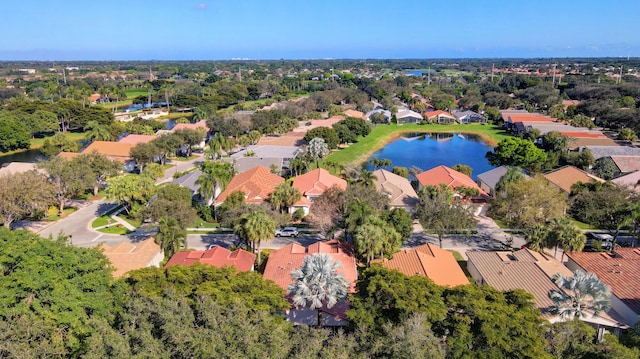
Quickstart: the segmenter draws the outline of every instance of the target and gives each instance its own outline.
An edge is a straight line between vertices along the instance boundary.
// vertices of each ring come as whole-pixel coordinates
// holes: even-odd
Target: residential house
[[[456,117],[449,113],[441,110],[435,110],[437,111],[433,111],[425,113],[425,115],[430,122],[435,123],[441,123],[448,124],[453,123],[456,121]]]
[[[305,144],[304,137],[306,133],[300,132],[291,132],[281,135],[267,136],[263,136],[258,140],[257,146],[278,146],[297,147],[301,146]]]
[[[419,123],[423,120],[423,116],[417,112],[411,110],[407,108],[402,108],[404,109],[399,109],[396,115],[397,122],[400,124],[403,123]]]
[[[194,130],[198,129],[202,129],[206,132],[201,142],[196,146],[200,147],[204,147],[206,142],[207,137],[210,130],[206,124],[206,120],[202,120],[195,123],[179,123],[174,126],[170,131],[171,133],[175,133],[176,131],[189,129]]]
[[[385,193],[389,196],[389,206],[392,208],[402,208],[411,213],[419,202],[419,198],[417,194],[408,179],[383,169],[379,169],[372,172],[375,177],[374,184],[378,192]]]
[[[626,186],[634,190],[640,194],[640,171],[636,171],[616,178],[610,181],[618,185]]]
[[[356,110],[348,109],[344,111],[344,115],[347,117],[359,118],[360,119],[366,120],[368,119],[364,113]]]
[[[356,262],[352,248],[350,244],[336,240],[325,242],[317,242],[306,248],[296,243],[290,244],[280,249],[271,251],[262,277],[267,280],[271,280],[288,292],[288,286],[293,283],[291,276],[292,271],[302,267],[305,256],[321,253],[329,254],[334,261],[338,261],[341,265],[336,271],[343,276],[349,284],[349,293],[354,293],[357,274]],[[322,326],[346,326],[348,322],[345,313],[349,307],[349,303],[340,303],[328,309],[325,305],[322,309]],[[286,313],[286,319],[297,325],[318,326],[318,311],[307,308],[298,308],[294,307]]]
[[[442,249],[432,244],[426,244],[407,250],[403,250],[394,254],[392,259],[376,259],[371,263],[380,263],[384,268],[396,270],[406,275],[411,276],[416,275],[425,276],[432,280],[435,284],[442,286],[452,287],[469,284],[469,281],[451,252]]]
[[[131,243],[127,241],[111,246],[103,243],[99,244],[98,248],[102,249],[103,253],[111,263],[115,270],[112,274],[115,278],[121,277],[126,273],[132,270],[150,267],[158,267],[164,258],[163,252],[158,244],[156,244],[154,238],[150,238],[136,243]]]
[[[517,133],[530,130],[530,126],[535,123],[541,124],[539,123],[551,124],[557,122],[558,119],[536,113],[530,113],[526,111],[517,111],[506,110],[501,112],[502,117],[504,120],[504,124],[506,129],[511,130]],[[523,123],[520,125],[516,127],[516,123]]]
[[[136,145],[142,143],[148,143],[152,141],[158,137],[159,136],[153,135],[148,135],[132,134],[128,134],[128,135],[122,138],[117,142],[119,143],[123,143],[132,144]]]
[[[580,150],[587,149],[591,151],[593,155],[596,160],[603,157],[622,156],[640,156],[640,148],[627,146],[596,146],[588,145],[580,148]]]
[[[496,188],[497,184],[508,171],[509,167],[507,166],[501,166],[477,175],[477,183],[480,188],[486,192],[491,196],[495,196]],[[528,177],[527,175],[523,173],[524,177]]]
[[[325,191],[334,186],[344,191],[347,187],[347,183],[344,179],[334,176],[324,169],[320,168],[294,178],[292,184],[293,187],[298,189],[302,195],[301,199],[292,206],[289,211],[293,212],[299,208],[303,209],[305,216],[309,214],[310,207],[313,202],[313,199],[323,194]]]
[[[172,180],[171,184],[176,184],[186,188],[190,189],[193,197],[199,193],[200,186],[197,182],[199,177],[203,174],[202,170],[197,169]],[[218,194],[220,193],[215,193]]]
[[[611,288],[612,293],[611,298],[611,308],[621,315],[629,326],[635,325],[638,322],[640,313],[640,248],[617,248],[612,253],[608,252],[573,252],[567,253],[568,259],[567,267],[574,271],[578,269],[588,272],[594,273],[602,282]]]
[[[594,182],[606,182],[600,178],[573,166],[565,166],[558,169],[548,172],[543,175],[547,180],[555,185],[565,192],[570,193],[573,185],[579,182],[585,183]]]
[[[547,294],[552,290],[562,291],[553,281],[553,277],[558,273],[572,278],[573,272],[553,257],[525,248],[516,252],[507,251],[497,252],[475,251],[467,252],[468,259],[467,268],[475,282],[480,285],[488,285],[496,289],[503,291],[518,289],[525,290],[534,296],[534,304],[541,312],[543,318],[553,323],[564,321],[559,315],[550,312],[554,304]],[[620,314],[614,309],[601,314],[595,318],[591,315],[580,319],[597,328],[601,336],[606,328],[618,333],[620,329],[627,329],[628,325]]]
[[[132,143],[124,143],[108,141],[93,141],[79,153],[86,154],[94,152],[94,151],[107,157],[108,159],[122,163],[126,172],[130,172],[134,170],[135,166],[135,162],[130,155],[130,150],[136,145]],[[77,153],[63,153],[58,154],[59,157],[70,159],[77,156]]]
[[[469,110],[465,111],[457,111],[453,113],[454,117],[455,117],[456,121],[462,124],[473,123],[486,123],[487,119],[483,116],[473,111]]]
[[[310,123],[304,125],[293,129],[293,132],[305,133],[315,128],[322,127],[331,127],[335,124],[345,119],[344,116],[334,116],[327,119],[316,119],[309,121]]]
[[[4,163],[0,168],[0,176],[5,176],[12,175],[18,173],[22,173],[27,172],[33,170],[38,170],[36,163],[24,162],[10,162],[8,163]]]
[[[622,174],[626,174],[640,170],[640,156],[612,156],[610,157],[618,168],[618,172]]]
[[[242,172],[259,165],[268,168],[274,167],[278,171],[289,168],[290,162],[293,159],[301,152],[300,148],[295,146],[281,146],[259,145],[251,145],[244,149],[231,155],[228,159],[233,161],[237,171]]]
[[[465,174],[443,165],[441,165],[416,175],[416,177],[419,182],[421,188],[425,186],[439,186],[442,184],[455,191],[456,187],[465,187],[478,190],[479,196],[474,197],[475,199],[480,200],[484,199],[488,196],[486,191],[479,187],[478,184]]]
[[[382,108],[377,108],[373,110],[366,113],[366,115],[365,115],[367,119],[372,120],[375,114],[382,114],[384,117],[384,122],[389,123],[392,116],[391,112]]]
[[[272,173],[266,168],[262,166],[258,166],[234,176],[225,189],[214,201],[214,206],[218,206],[222,204],[230,194],[236,191],[242,191],[245,195],[245,203],[258,204],[268,202],[270,195],[280,183],[285,182],[283,178]]]
[[[165,267],[169,267],[177,265],[188,266],[198,263],[209,265],[219,268],[224,266],[231,267],[235,267],[238,271],[243,272],[253,271],[256,255],[242,249],[237,249],[232,251],[219,245],[204,251],[181,251],[174,254],[166,264]]]

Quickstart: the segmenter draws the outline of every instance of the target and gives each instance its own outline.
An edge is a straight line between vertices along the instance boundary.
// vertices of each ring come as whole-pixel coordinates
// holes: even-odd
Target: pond
[[[0,155],[0,166],[6,163],[15,162],[35,162],[43,158],[43,157],[39,150],[35,149],[29,149],[21,152],[17,152],[9,154]]]
[[[469,166],[473,169],[472,176],[473,180],[479,174],[494,168],[485,157],[485,153],[494,149],[482,141],[478,136],[465,134],[429,133],[425,134],[409,134],[399,138],[388,144],[382,149],[374,153],[368,160],[375,158],[392,160],[392,166],[400,166],[410,168],[414,166],[427,170],[440,165],[451,167],[457,164],[464,164]],[[368,169],[372,169],[371,164]]]

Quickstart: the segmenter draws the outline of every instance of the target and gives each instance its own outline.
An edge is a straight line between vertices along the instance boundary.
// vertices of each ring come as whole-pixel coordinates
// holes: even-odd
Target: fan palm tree
[[[578,251],[582,250],[585,244],[586,240],[584,233],[578,228],[566,217],[555,218],[551,223],[551,227],[549,231],[548,238],[549,242],[555,245],[554,257],[559,246],[562,246],[563,250],[561,261],[564,259],[564,252],[571,251]]]
[[[363,186],[367,188],[369,188],[373,187],[374,183],[374,182],[377,178],[373,173],[372,171],[364,170],[362,170],[357,181],[359,183]]]
[[[301,307],[308,307],[311,309],[318,309],[318,326],[322,326],[322,308],[325,304],[327,308],[331,308],[338,303],[346,300],[348,293],[349,284],[342,274],[336,272],[341,266],[340,262],[333,260],[331,256],[325,253],[320,253],[312,255],[306,256],[301,268],[296,269],[291,272],[291,277],[294,282],[288,286],[288,292],[292,299],[294,306]]]
[[[548,228],[543,225],[536,225],[525,230],[525,236],[527,243],[528,248],[535,251],[542,251],[545,246],[549,232]]]
[[[182,249],[187,247],[187,236],[186,229],[181,228],[177,220],[173,218],[162,218],[159,222],[158,234],[156,236],[156,240],[163,250],[166,258],[170,258],[177,252]]]
[[[223,191],[231,180],[235,173],[233,166],[229,163],[225,162],[205,162],[202,166],[202,175],[196,180],[196,184],[200,185],[199,193],[203,198],[206,205],[211,205],[219,193]]]
[[[86,137],[91,140],[98,141],[110,141],[113,139],[113,135],[106,126],[99,124],[97,121],[93,120],[87,123],[84,128],[88,130]]]
[[[267,240],[273,238],[276,227],[276,221],[269,215],[261,210],[254,210],[241,216],[234,226],[234,234],[251,244],[252,251],[257,252],[258,263],[261,263],[261,257],[260,248],[262,240]]]
[[[384,246],[385,234],[383,228],[371,223],[367,223],[358,227],[355,233],[354,238],[355,249],[359,256],[360,260],[364,260],[367,265],[367,267],[377,254],[383,252]]]
[[[329,154],[330,150],[324,139],[316,137],[310,140],[308,144],[306,150],[309,155],[315,160],[317,169],[319,166],[319,159],[324,157]]]
[[[548,294],[549,298],[555,303],[551,313],[558,314],[563,318],[567,317],[572,318],[579,318],[586,317],[588,311],[592,311],[595,318],[599,313],[608,309],[610,305],[610,298],[611,292],[610,288],[600,281],[595,274],[576,270],[573,277],[567,277],[557,273],[553,278],[554,283],[562,290],[550,290]]]

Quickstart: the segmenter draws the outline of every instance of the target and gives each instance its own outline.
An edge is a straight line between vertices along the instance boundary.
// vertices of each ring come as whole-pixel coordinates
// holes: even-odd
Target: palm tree
[[[371,223],[367,223],[358,227],[355,233],[354,238],[355,249],[360,259],[365,261],[367,267],[377,254],[383,252],[384,248],[384,236],[385,234],[382,227],[376,225]]]
[[[232,165],[226,162],[205,162],[202,166],[202,175],[196,180],[196,184],[200,185],[199,193],[204,198],[206,206],[210,205],[220,192],[224,191],[224,190],[234,175],[235,171]]]
[[[602,311],[606,311],[610,305],[610,298],[611,292],[610,288],[600,281],[595,274],[576,270],[573,277],[566,277],[560,274],[556,274],[553,278],[554,283],[562,290],[550,290],[548,294],[549,298],[555,303],[551,313],[558,314],[563,318],[567,317],[572,318],[581,318],[587,316],[587,311],[592,311],[595,318]]]
[[[527,243],[528,248],[535,251],[542,251],[545,246],[549,232],[548,228],[543,225],[536,225],[526,229],[525,232],[525,236]]]
[[[234,234],[251,244],[252,251],[257,252],[258,265],[261,261],[261,255],[260,251],[261,241],[273,238],[276,227],[276,221],[269,215],[261,210],[253,210],[250,212],[246,213],[239,218],[234,227]]]
[[[316,167],[319,167],[319,159],[325,157],[330,151],[328,146],[322,138],[316,138],[311,139],[307,146],[307,153],[314,159],[316,163]]]
[[[389,167],[392,165],[392,161],[389,159],[384,159],[374,158],[370,160],[370,161],[373,166],[374,171],[380,168]]]
[[[559,245],[564,249],[561,260],[562,262],[564,258],[564,252],[569,251],[578,251],[582,250],[585,244],[586,240],[584,233],[578,228],[566,217],[559,217],[561,218],[556,218],[551,222],[551,226],[549,230],[548,238],[549,242],[555,245],[554,257]]]
[[[113,135],[106,126],[99,124],[97,121],[93,120],[88,122],[85,126],[85,130],[89,130],[86,135],[88,139],[96,141],[110,141],[113,139]]]
[[[373,173],[372,171],[364,170],[362,170],[357,181],[357,182],[362,184],[365,188],[368,188],[373,187],[374,183],[377,178]]]
[[[269,198],[270,203],[281,213],[283,208],[286,207],[288,208],[301,199],[302,195],[298,189],[285,182],[277,186],[271,194]]]
[[[159,222],[158,234],[156,236],[156,240],[163,250],[166,258],[170,258],[177,252],[182,249],[187,247],[187,234],[186,229],[180,227],[178,221],[173,218],[162,218]]]
[[[325,304],[327,308],[331,308],[337,304],[346,300],[348,293],[349,284],[343,275],[339,274],[336,270],[342,266],[339,261],[333,261],[331,256],[325,253],[319,253],[305,257],[302,267],[291,271],[291,277],[294,282],[288,286],[288,292],[292,299],[294,306],[301,307],[308,307],[311,309],[318,309],[318,326],[322,326],[322,308]]]

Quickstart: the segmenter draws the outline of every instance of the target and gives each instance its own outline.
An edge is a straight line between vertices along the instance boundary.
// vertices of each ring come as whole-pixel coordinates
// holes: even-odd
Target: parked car
[[[586,237],[585,248],[590,249],[599,247],[600,249],[607,250],[611,250],[613,243],[613,238],[610,234],[590,232],[585,235]]]
[[[296,227],[284,227],[286,228],[278,229],[276,230],[275,235],[277,237],[297,237],[299,233]]]

